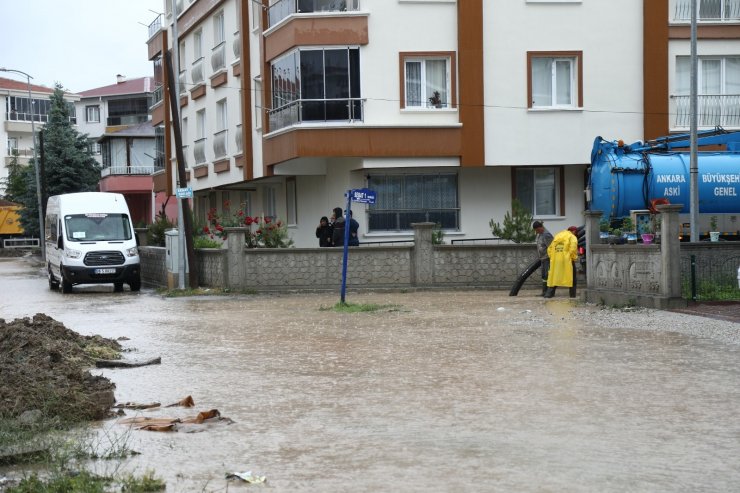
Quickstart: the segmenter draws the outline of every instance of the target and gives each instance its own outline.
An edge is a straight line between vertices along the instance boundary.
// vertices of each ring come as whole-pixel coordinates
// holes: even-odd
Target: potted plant
[[[601,242],[605,244],[608,243],[610,230],[610,223],[608,217],[602,217],[599,223],[600,238]]]
[[[718,216],[714,215],[710,217],[710,241],[715,242],[719,241],[720,232],[718,230],[717,217]]]
[[[622,222],[622,228],[625,233],[627,238],[627,242],[630,244],[637,244],[637,235],[634,227],[634,223],[631,217],[625,217]]]
[[[612,244],[623,244],[624,242],[623,234],[622,229],[618,227],[610,228],[610,232],[609,243]]]
[[[441,96],[439,91],[434,91],[432,97],[428,98],[431,106],[437,108],[441,108],[443,103],[442,104]]]

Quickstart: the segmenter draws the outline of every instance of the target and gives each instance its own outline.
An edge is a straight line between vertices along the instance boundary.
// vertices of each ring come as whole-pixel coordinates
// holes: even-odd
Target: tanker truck
[[[608,141],[596,136],[592,149],[590,166],[588,170],[586,194],[587,209],[603,211],[604,215],[614,225],[631,216],[635,225],[640,225],[640,220],[655,212],[656,204],[679,204],[684,207],[679,214],[682,238],[688,239],[690,235],[690,198],[691,190],[689,140],[689,134],[680,134],[627,145],[621,141]],[[714,222],[723,239],[740,239],[740,132],[729,132],[718,128],[697,133],[697,148],[713,148],[697,152],[699,221],[697,227],[700,238],[707,237]]]
[[[23,236],[24,231],[21,225],[19,213],[22,207],[21,205],[6,200],[0,199],[0,247],[4,247],[7,240],[11,240]]]

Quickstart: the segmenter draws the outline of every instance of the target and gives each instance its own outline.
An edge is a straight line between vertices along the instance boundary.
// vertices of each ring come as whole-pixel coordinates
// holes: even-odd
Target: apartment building
[[[447,241],[490,238],[489,220],[501,221],[516,197],[553,231],[583,222],[585,175],[594,138],[641,140],[681,130],[688,38],[685,5],[689,0],[626,0],[621,2],[566,0],[273,0],[179,0],[176,17],[167,1],[161,30],[149,36],[149,58],[161,65],[166,48],[174,48],[174,23],[177,16],[178,78],[173,91],[162,77],[163,96],[154,123],[162,125],[165,154],[174,156],[168,113],[170,96],[179,102],[188,185],[193,188],[196,217],[205,218],[208,209],[239,206],[249,214],[276,217],[287,223],[296,246],[316,246],[314,231],[320,217],[345,204],[345,191],[368,187],[378,194],[375,205],[353,204],[362,243],[412,239],[410,223],[426,221],[440,223]],[[740,40],[735,0],[702,0],[700,33],[705,102],[726,126],[733,100],[736,45]],[[172,165],[155,178],[155,187],[172,192],[176,185]]]
[[[29,99],[29,86],[27,82],[8,78],[0,77],[0,107],[4,109],[0,115],[0,153],[3,159],[0,169],[0,194],[4,193],[4,181],[8,176],[8,166],[12,161],[14,152],[18,157],[18,164],[27,165],[33,157],[33,151],[34,147],[32,121],[36,132],[40,132],[48,120],[51,107],[50,97],[54,89],[43,86],[31,84],[30,89],[31,93]],[[70,105],[70,120],[76,124],[74,104],[80,97],[70,93],[65,93],[65,99]]]

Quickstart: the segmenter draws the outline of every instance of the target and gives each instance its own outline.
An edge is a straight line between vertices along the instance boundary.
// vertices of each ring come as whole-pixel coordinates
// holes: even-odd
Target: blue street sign
[[[376,191],[364,188],[362,189],[353,189],[351,192],[351,201],[354,202],[369,204],[375,204],[376,200]]]
[[[188,187],[184,188],[177,188],[176,191],[176,197],[179,198],[188,198],[188,199],[193,197],[193,194],[192,187]]]

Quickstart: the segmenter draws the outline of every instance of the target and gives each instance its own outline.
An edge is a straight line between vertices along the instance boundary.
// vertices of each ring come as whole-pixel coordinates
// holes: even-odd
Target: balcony
[[[206,163],[205,150],[206,143],[208,138],[202,137],[204,138],[197,139],[194,143],[194,151],[195,165]]]
[[[204,82],[203,57],[202,57],[192,63],[191,76],[191,80],[195,86]]]
[[[225,68],[225,42],[221,42],[221,43],[212,49],[211,58],[211,65],[214,72],[216,72],[224,68]]]
[[[296,14],[319,13],[330,13],[354,11],[359,11],[359,0],[278,0],[269,7],[268,18],[269,16],[269,26],[272,27],[291,15]]]
[[[215,133],[214,136],[213,149],[215,158],[218,159],[223,157],[227,155],[227,142],[228,130],[224,129]]]
[[[707,22],[740,22],[740,0],[697,0],[698,13],[697,14],[697,20]],[[674,21],[683,22],[690,22],[691,18],[691,0],[675,0],[674,13]]]
[[[148,121],[148,115],[126,115],[112,116],[107,118],[106,126],[112,126],[133,125],[141,123]]]
[[[163,166],[147,165],[130,166],[124,165],[117,165],[113,166],[104,166],[101,170],[101,177],[116,175],[150,175],[155,172],[163,170]]]
[[[234,39],[232,43],[232,48],[235,58],[236,59],[240,59],[241,51],[241,42],[240,33],[241,32],[237,31],[234,34]]]
[[[242,128],[242,124],[238,124],[236,128],[235,137],[235,142],[237,150],[237,153],[240,154],[243,152],[243,141]]]
[[[158,85],[155,89],[152,94],[152,100],[151,107],[153,107],[163,101],[163,85]]]
[[[160,14],[148,25],[148,39],[150,39],[160,32],[162,27],[162,14]]]
[[[316,100],[301,99],[289,103],[268,112],[270,128],[271,132],[287,127],[303,123],[351,123],[363,121],[364,107],[364,100],[359,98],[350,98],[346,99]]]
[[[740,95],[699,95],[698,100],[697,116],[699,127],[712,128],[718,126],[725,128],[740,128]],[[672,96],[671,99],[674,106],[673,112],[676,116],[675,125],[675,129],[686,129],[690,127],[690,96]]]

